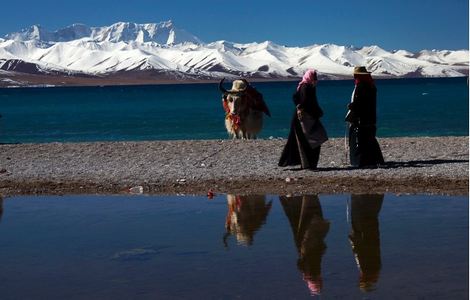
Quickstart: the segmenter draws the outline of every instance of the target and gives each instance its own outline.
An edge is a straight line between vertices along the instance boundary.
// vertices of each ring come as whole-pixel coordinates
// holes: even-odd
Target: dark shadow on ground
[[[463,160],[455,159],[457,160],[447,159],[435,159],[431,160],[421,160],[407,161],[399,162],[391,161],[385,162],[385,164],[379,167],[385,169],[392,168],[419,167],[417,168],[424,167],[427,165],[450,164],[453,163],[467,163],[470,161],[468,160]]]
[[[325,171],[344,171],[364,169],[383,169],[406,168],[421,168],[427,165],[449,164],[454,163],[468,163],[470,160],[460,160],[458,159],[454,160],[448,159],[450,160],[440,159],[434,159],[432,160],[425,160],[403,161],[398,162],[394,161],[389,161],[385,162],[385,164],[377,166],[368,166],[360,168],[351,166],[339,167],[322,167],[315,169],[308,169],[308,171],[316,172]],[[297,168],[287,168],[283,171],[300,171],[305,170],[299,167]]]

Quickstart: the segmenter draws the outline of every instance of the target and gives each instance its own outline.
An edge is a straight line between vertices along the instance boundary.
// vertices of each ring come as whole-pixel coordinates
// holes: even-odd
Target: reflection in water
[[[3,199],[1,195],[0,196],[0,222],[1,222],[3,214]]]
[[[347,195],[327,195],[299,197],[281,197],[279,202],[270,197],[238,197],[219,195],[212,202],[200,196],[170,196],[87,196],[18,196],[2,200],[4,212],[0,227],[1,299],[131,299],[137,297],[147,299],[228,299],[232,298],[301,299],[310,296],[332,299],[399,299],[404,298],[427,299],[468,299],[468,196],[386,196],[355,196]],[[242,246],[226,251],[223,246],[224,222],[228,209],[227,238],[234,245],[238,239],[253,242],[250,247]],[[401,221],[391,226],[380,226],[380,239],[378,221],[394,221],[399,214]],[[360,286],[365,290],[375,288],[374,292],[362,293]],[[347,198],[349,219],[344,213]],[[386,257],[393,260],[393,265],[386,265]],[[407,228],[413,228],[413,234],[406,234]],[[356,257],[359,269],[353,265]]]
[[[224,243],[227,247],[227,239],[231,234],[236,236],[238,243],[245,245],[252,245],[255,232],[259,230],[263,224],[265,224],[267,216],[272,206],[272,200],[267,203],[264,195],[237,196],[229,194],[227,195],[228,211],[225,224],[226,232],[224,236]]]
[[[324,240],[329,230],[329,221],[324,219],[319,199],[317,195],[311,195],[307,196],[281,196],[280,200],[285,213],[289,220],[298,252],[298,259],[297,264],[298,268],[302,273],[305,280],[312,295],[319,295],[322,289],[321,266],[322,257],[326,249],[326,245]]]
[[[351,195],[351,217],[352,229],[349,237],[358,267],[360,272],[359,285],[360,289],[364,291],[370,291],[374,289],[379,277],[381,266],[380,239],[379,224],[378,216],[384,199],[384,194],[378,195]]]

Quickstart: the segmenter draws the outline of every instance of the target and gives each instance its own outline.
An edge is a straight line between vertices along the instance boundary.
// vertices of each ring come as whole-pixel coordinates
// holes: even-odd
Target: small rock
[[[142,194],[143,192],[143,187],[141,186],[135,186],[133,187],[132,187],[128,189],[129,193],[134,194]]]

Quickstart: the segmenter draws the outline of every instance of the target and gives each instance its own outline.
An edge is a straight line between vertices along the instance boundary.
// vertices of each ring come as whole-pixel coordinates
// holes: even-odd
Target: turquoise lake
[[[220,194],[211,200],[198,196],[152,196],[142,195],[92,196],[16,196],[0,200],[0,299],[312,299],[451,299],[468,299],[469,281],[468,196],[436,196],[414,195],[398,196],[390,194],[366,195],[313,195],[299,196],[255,195],[241,196]]]
[[[227,138],[224,123],[224,114],[221,104],[221,97],[217,84],[177,84],[171,85],[96,87],[73,87],[0,89],[0,143],[102,141],[200,139],[214,139]],[[413,136],[468,136],[468,120],[469,102],[467,78],[437,78],[431,79],[410,79],[376,80],[378,91],[378,137]],[[272,118],[265,118],[265,126],[259,138],[287,137],[294,106],[290,100],[298,82],[252,83],[263,94],[272,114]],[[343,137],[345,130],[344,116],[353,88],[353,80],[337,81],[320,81],[317,90],[319,102],[325,113],[323,121],[330,137]]]

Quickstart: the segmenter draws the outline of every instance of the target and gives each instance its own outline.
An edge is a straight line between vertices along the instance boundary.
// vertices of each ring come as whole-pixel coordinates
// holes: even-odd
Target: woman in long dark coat
[[[284,148],[278,165],[282,167],[300,165],[304,169],[316,169],[318,164],[320,152],[321,144],[325,142],[328,138],[325,130],[319,119],[323,116],[323,112],[318,103],[316,94],[317,74],[315,70],[308,70],[304,75],[302,80],[298,85],[296,93],[293,96],[293,100],[296,107],[291,123],[291,127],[287,142]]]
[[[380,147],[376,138],[376,96],[377,90],[373,80],[370,74],[365,67],[354,67],[355,88],[352,97],[351,102],[348,106],[349,110],[346,116],[346,121],[350,122],[349,131],[349,137],[350,159],[351,165],[358,167],[376,167],[384,163],[383,156]]]

